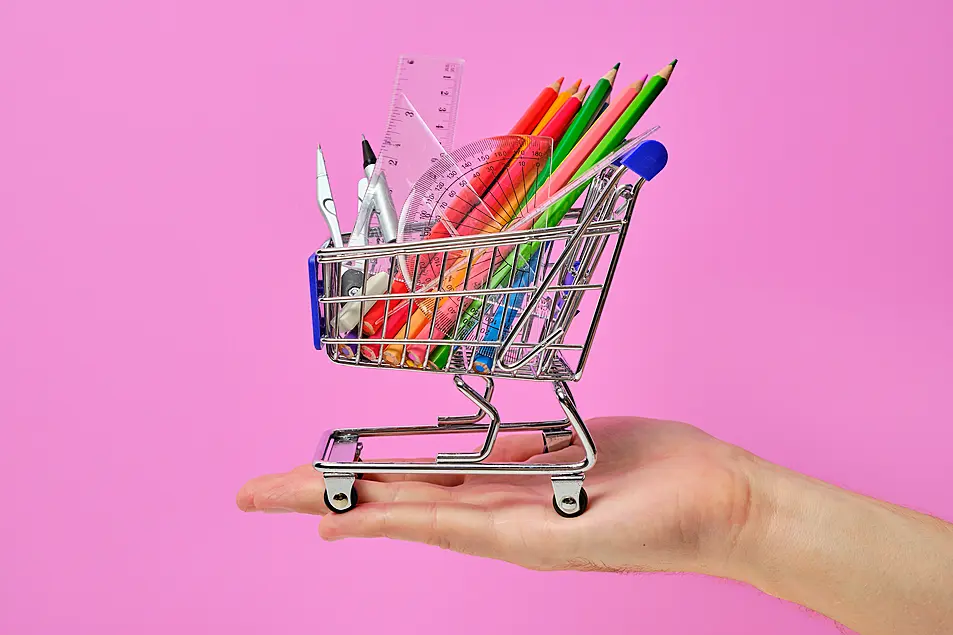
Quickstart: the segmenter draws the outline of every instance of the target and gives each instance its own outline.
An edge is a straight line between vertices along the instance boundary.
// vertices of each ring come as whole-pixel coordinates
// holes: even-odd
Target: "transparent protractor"
[[[549,159],[552,152],[552,139],[517,135],[503,135],[479,140],[461,147],[442,157],[417,179],[402,209],[398,226],[398,243],[503,231],[519,219],[521,211],[543,188],[538,187],[548,176]],[[469,252],[461,250],[444,255],[436,253],[400,258],[401,272],[408,284],[414,281],[417,290],[427,286],[461,258],[469,258]]]

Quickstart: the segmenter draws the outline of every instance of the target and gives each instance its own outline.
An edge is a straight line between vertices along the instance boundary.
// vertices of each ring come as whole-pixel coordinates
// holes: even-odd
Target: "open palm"
[[[309,464],[284,474],[259,477],[246,484],[237,495],[238,506],[245,511],[287,511],[326,515],[319,528],[323,538],[383,537],[427,543],[464,553],[500,559],[535,569],[574,569],[624,571],[695,571],[718,574],[746,520],[750,493],[746,464],[751,455],[686,424],[629,417],[611,417],[588,422],[599,452],[597,464],[587,473],[585,485],[589,495],[589,508],[580,518],[564,519],[552,511],[552,486],[547,476],[503,475],[370,475],[356,484],[361,505],[344,515],[329,514],[323,499],[323,479]],[[576,444],[552,454],[544,454],[540,435],[510,434],[500,436],[493,453],[492,461],[569,462],[582,457],[582,449]]]

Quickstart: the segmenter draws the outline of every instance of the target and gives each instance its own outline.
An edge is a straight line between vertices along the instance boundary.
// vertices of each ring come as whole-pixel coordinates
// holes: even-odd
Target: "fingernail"
[[[292,513],[292,510],[280,508],[272,508],[268,509],[260,510],[265,513],[270,514],[281,514]]]

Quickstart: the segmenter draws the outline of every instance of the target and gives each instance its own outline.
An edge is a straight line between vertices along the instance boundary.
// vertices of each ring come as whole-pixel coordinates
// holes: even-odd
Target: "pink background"
[[[737,584],[691,576],[544,574],[419,546],[375,541],[322,544],[313,517],[241,515],[232,499],[245,478],[306,462],[323,427],[381,420],[381,401],[364,398],[363,381],[397,399],[411,391],[432,390],[436,407],[408,407],[390,420],[407,425],[466,408],[445,378],[339,370],[311,348],[305,260],[327,235],[313,200],[313,144],[323,143],[339,198],[350,197],[359,174],[359,134],[380,139],[396,57],[403,52],[456,54],[467,59],[458,143],[505,131],[540,86],[560,75],[592,81],[618,60],[623,84],[680,57],[673,82],[644,122],[660,124],[672,157],[668,169],[646,191],[601,332],[631,333],[622,352],[599,342],[576,396],[585,416],[627,413],[687,420],[786,466],[915,508],[953,519],[953,389],[953,299],[949,167],[953,15],[948,2],[802,0],[798,2],[596,1],[567,18],[580,2],[441,1],[382,2],[7,2],[0,3],[0,321],[0,483],[0,633],[223,633],[405,633],[500,633],[837,633],[821,618]],[[503,387],[499,405],[510,415],[531,414],[533,401]],[[510,63],[512,51],[539,55],[532,65]]]

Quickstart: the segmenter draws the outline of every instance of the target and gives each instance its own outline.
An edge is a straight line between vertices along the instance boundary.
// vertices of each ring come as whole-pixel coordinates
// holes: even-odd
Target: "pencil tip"
[[[670,65],[673,69],[676,65],[678,61],[677,57],[675,60],[674,58]]]
[[[362,141],[366,141],[366,138],[364,134],[362,132]]]
[[[621,66],[621,62],[617,63],[613,66],[614,71],[615,70],[619,70],[620,66]]]

